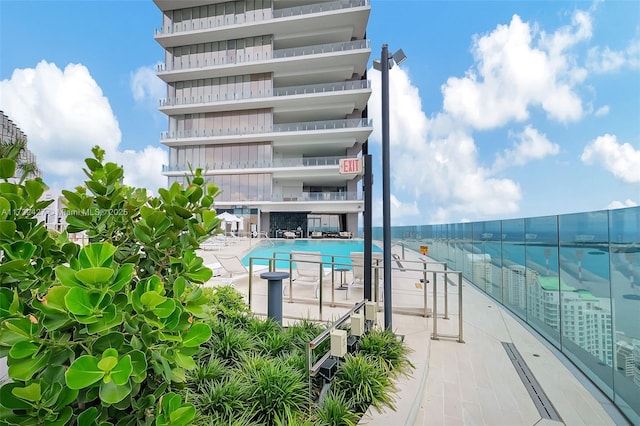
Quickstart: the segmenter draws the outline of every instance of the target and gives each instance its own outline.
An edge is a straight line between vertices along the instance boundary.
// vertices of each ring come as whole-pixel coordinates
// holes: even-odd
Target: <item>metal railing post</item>
[[[319,264],[319,278],[320,276],[319,283],[319,315],[321,322],[323,319],[323,308],[322,303],[323,289],[323,265],[321,261]]]
[[[458,292],[459,314],[459,337],[458,342],[460,343],[464,343],[463,334],[463,306],[462,283],[462,274],[459,274],[458,285]]]
[[[425,318],[428,317],[428,307],[427,286],[427,276],[426,265],[425,263],[425,268],[423,274],[423,301],[424,315],[423,315]]]
[[[433,299],[432,303],[433,307],[432,310],[433,330],[431,338],[433,340],[438,340],[437,331],[437,318],[438,320],[437,313],[437,279],[436,274],[434,271],[433,294]]]
[[[448,312],[448,272],[445,271],[444,274],[444,315],[443,319],[449,319]]]
[[[289,259],[289,271],[290,275],[289,280],[289,303],[293,303],[292,297],[293,289],[292,291],[293,285],[293,278],[292,280],[293,272],[293,258],[291,253],[290,252]],[[275,252],[274,255],[275,257]]]
[[[335,307],[335,298],[334,300],[335,292],[335,256],[332,255],[331,258],[332,263],[331,264],[331,307]],[[320,275],[322,276],[323,271],[322,270],[322,263],[320,264],[321,268]]]

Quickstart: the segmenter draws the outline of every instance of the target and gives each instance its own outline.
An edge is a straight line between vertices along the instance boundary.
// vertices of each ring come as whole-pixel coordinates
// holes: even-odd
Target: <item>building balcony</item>
[[[242,110],[266,108],[272,108],[275,116],[285,111],[308,109],[310,104],[316,109],[330,108],[335,113],[345,116],[352,113],[354,109],[364,110],[371,93],[370,82],[366,80],[355,80],[321,84],[293,86],[257,91],[233,92],[191,96],[185,96],[159,99],[159,110],[169,115],[227,111],[231,109],[236,110]],[[345,108],[340,108],[343,104]]]
[[[181,60],[175,60],[173,64],[159,64],[157,76],[167,83],[208,78],[273,72],[275,80],[286,73],[287,78],[291,79],[296,76],[308,81],[321,78],[325,81],[341,81],[350,79],[354,73],[360,75],[364,74],[371,51],[369,40],[355,40],[355,41],[332,43],[284,49],[255,51],[249,53],[245,50],[233,51],[223,55],[211,55],[211,57],[185,58]]]
[[[315,202],[334,201],[362,201],[362,197],[355,192],[297,192],[295,193],[272,194],[271,200],[277,202],[281,201],[288,202],[307,202],[311,201]]]
[[[367,138],[373,129],[371,120],[366,118],[357,119],[333,120],[289,123],[269,125],[260,125],[222,129],[209,129],[162,132],[160,138],[162,143],[167,146],[220,144],[271,141],[273,147],[288,147],[299,146],[302,142],[307,149],[315,146],[335,149],[340,148],[344,149],[353,147],[357,143],[363,143]]]
[[[214,162],[210,164],[198,165],[191,165],[192,169],[201,168],[205,171],[234,170],[255,169],[284,168],[313,167],[338,166],[340,159],[347,158],[354,158],[356,157],[338,156],[325,156],[321,157],[314,157],[292,158],[267,160],[224,162]],[[181,164],[179,165],[162,165],[162,172],[188,172],[191,167],[187,164]]]
[[[165,24],[162,28],[156,28],[154,38],[164,48],[190,45],[199,43],[233,39],[271,34],[300,34],[300,27],[308,33],[314,33],[316,38],[323,39],[340,37],[343,41],[354,37],[358,38],[364,35],[370,11],[370,0],[339,0],[331,2],[277,9],[260,9],[233,14],[229,14],[190,19]],[[169,8],[180,6],[175,4]]]

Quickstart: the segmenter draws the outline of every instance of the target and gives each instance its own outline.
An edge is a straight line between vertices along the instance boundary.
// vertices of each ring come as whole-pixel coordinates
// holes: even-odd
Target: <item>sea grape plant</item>
[[[47,186],[40,178],[17,182],[9,181],[15,170],[15,159],[0,158],[0,345],[0,357],[7,356],[9,382],[0,388],[0,425],[178,425],[191,424],[196,409],[172,391],[186,381],[187,371],[195,368],[194,354],[211,336],[211,327],[199,319],[208,317],[206,298],[197,284],[207,281],[213,275],[194,251],[221,223],[212,207],[218,188],[206,182],[198,168],[185,187],[175,183],[167,189],[160,189],[158,197],[147,196],[146,190],[123,185],[123,168],[104,160],[104,151],[94,146],[93,157],[85,160],[86,186],[63,192],[66,205],[68,232],[86,232],[90,242],[82,248],[69,240],[66,231],[54,238],[35,217],[50,201],[39,201]]]

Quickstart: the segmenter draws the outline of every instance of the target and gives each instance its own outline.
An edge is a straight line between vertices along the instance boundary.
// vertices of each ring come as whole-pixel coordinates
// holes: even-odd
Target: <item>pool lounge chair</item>
[[[364,252],[351,252],[351,258],[353,274],[353,281],[351,282],[350,287],[359,287],[364,288]],[[382,253],[378,252],[372,252],[372,272],[371,274],[372,286],[375,285],[376,260],[379,267],[378,266],[379,286],[383,286],[383,273],[382,264],[383,260]],[[382,293],[379,291],[380,298],[382,298]]]
[[[323,279],[327,278],[331,273],[331,269],[327,268],[321,267],[322,256],[320,252],[291,252],[291,256],[294,263],[294,268],[293,286],[297,286],[298,284],[314,286],[314,297],[318,298],[320,279],[322,274]],[[283,288],[283,294],[286,294],[287,287],[286,284]]]
[[[232,284],[240,280],[249,276],[249,271],[247,268],[237,256],[221,255],[214,255],[224,270],[223,272],[228,275],[230,280],[227,284]],[[255,276],[260,274],[261,272],[265,272],[268,266],[264,265],[253,265],[253,275]]]
[[[323,233],[319,231],[313,231],[312,233],[311,231],[310,237],[313,239],[318,239],[323,238]]]
[[[295,239],[296,237],[296,236],[295,232],[289,231],[285,231],[283,234],[284,238],[287,239]]]

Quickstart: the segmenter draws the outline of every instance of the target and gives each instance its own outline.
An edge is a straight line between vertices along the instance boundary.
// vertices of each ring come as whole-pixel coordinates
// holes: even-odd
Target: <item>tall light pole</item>
[[[392,329],[392,323],[391,258],[391,228],[390,205],[390,159],[389,136],[389,71],[393,66],[394,62],[399,64],[406,60],[406,56],[401,48],[392,55],[389,55],[387,44],[383,44],[382,48],[380,61],[374,60],[373,65],[375,69],[381,71],[382,101],[382,162],[383,184],[383,239],[384,301],[384,315],[385,329]]]

